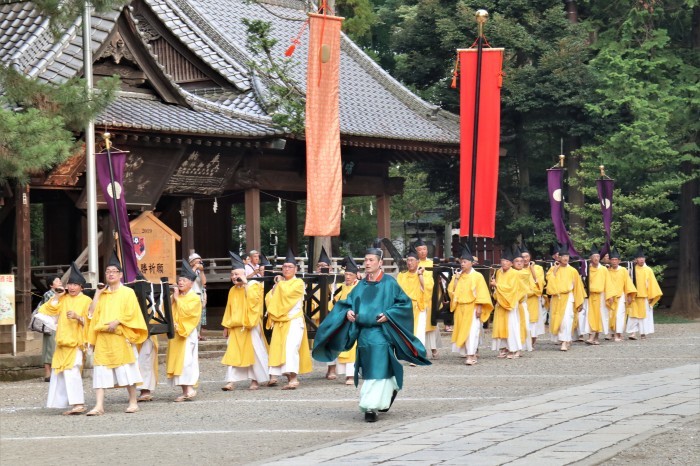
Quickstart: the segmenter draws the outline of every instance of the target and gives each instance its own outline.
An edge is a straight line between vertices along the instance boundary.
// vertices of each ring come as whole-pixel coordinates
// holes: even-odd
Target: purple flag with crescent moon
[[[611,245],[611,234],[612,212],[612,208],[614,185],[614,180],[610,179],[599,179],[596,181],[598,197],[600,202],[604,227],[606,238],[606,244],[601,250],[601,257],[608,253],[609,253]]]
[[[556,238],[559,243],[567,246],[572,255],[579,255],[575,249],[565,225],[563,214],[563,178],[564,170],[560,168],[547,169],[547,179],[552,221]]]
[[[123,186],[124,172],[128,152],[114,151],[110,153],[114,178],[114,186],[110,180],[110,171],[107,153],[96,153],[96,162],[97,178],[112,219],[115,225],[119,224],[121,232],[120,239],[122,255],[123,281],[127,282],[135,280],[139,273],[138,266],[133,245],[133,240],[130,229]],[[115,197],[116,199],[116,213],[115,210]]]

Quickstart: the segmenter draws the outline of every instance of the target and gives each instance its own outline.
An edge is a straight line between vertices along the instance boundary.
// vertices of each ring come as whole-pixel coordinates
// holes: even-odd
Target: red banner
[[[499,159],[500,125],[500,92],[502,81],[502,65],[503,49],[485,48],[482,55],[482,63],[478,121],[477,155],[475,164],[476,176],[473,233],[475,237],[484,237],[493,238],[495,234],[495,222]],[[471,194],[476,87],[477,49],[461,49],[458,57],[461,71],[460,90],[460,236],[469,236],[469,230]]]
[[[340,40],[340,31],[343,18],[309,13],[309,41],[307,75],[306,108],[306,152],[307,198],[305,228],[304,232],[305,236],[339,236],[340,230],[342,203],[342,185],[339,108]]]

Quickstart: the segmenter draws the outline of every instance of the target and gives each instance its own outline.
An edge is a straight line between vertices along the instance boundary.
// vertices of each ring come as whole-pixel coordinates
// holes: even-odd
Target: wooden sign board
[[[177,279],[177,271],[176,266],[177,254],[176,241],[180,241],[180,237],[156,217],[152,211],[146,211],[129,223],[134,242],[134,248],[139,268],[142,274],[149,282],[158,283],[161,277],[168,277],[169,283],[175,283]]]
[[[0,325],[15,325],[15,277],[12,275],[0,275]]]

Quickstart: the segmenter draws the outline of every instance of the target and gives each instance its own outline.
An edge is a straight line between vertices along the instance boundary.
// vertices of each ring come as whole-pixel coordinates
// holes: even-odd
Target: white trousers
[[[365,412],[370,410],[375,411],[389,408],[391,403],[391,398],[395,390],[399,390],[395,377],[388,379],[374,379],[364,380],[361,388],[360,395],[359,407],[361,411]]]
[[[82,351],[78,349],[76,355],[74,366],[58,373],[52,368],[49,386],[46,408],[65,408],[71,405],[75,405],[84,404],[84,395],[83,382],[81,372],[83,357]]]
[[[336,360],[327,364],[330,366],[336,366],[336,373],[339,375],[346,375],[349,377],[354,376],[355,368],[355,362],[345,363],[340,363]]]
[[[93,389],[104,388],[124,387],[142,383],[143,381],[137,362],[122,365],[115,368],[109,368],[106,366],[94,366],[93,373]],[[138,361],[138,353],[135,345],[131,345],[136,359]]]
[[[546,333],[545,328],[545,322],[547,321],[548,309],[544,305],[544,298],[541,296],[538,300],[539,308],[539,318],[536,324],[536,331],[532,335],[533,337],[537,337]]]
[[[173,386],[193,386],[197,384],[200,375],[198,357],[198,332],[195,328],[186,339],[186,345],[185,354],[182,372],[180,375],[175,375],[171,378],[169,378],[169,384]]]
[[[602,333],[607,336],[610,332],[610,313],[606,303],[606,298],[605,293],[600,293],[600,305],[602,321]]]
[[[472,313],[472,321],[469,334],[463,346],[459,347],[453,343],[452,346],[452,352],[458,352],[461,356],[470,355],[475,355],[482,340],[483,331],[482,330],[482,324],[480,318],[476,317],[475,313]]]
[[[556,335],[551,335],[552,341],[559,342],[568,342],[572,341],[572,336],[574,317],[574,300],[573,293],[568,293],[568,299],[564,314],[560,327],[559,333]]]
[[[524,312],[523,314],[525,323],[526,331],[526,337],[524,342],[521,341],[522,349],[526,351],[533,351],[532,342],[532,337],[531,326],[529,316],[529,310],[526,301],[521,303],[523,307]]]
[[[615,333],[622,334],[625,332],[626,316],[626,296],[622,295],[618,300],[617,308],[614,315],[616,325],[615,326]]]
[[[300,365],[299,351],[302,342],[304,330],[304,323],[303,316],[290,320],[290,328],[287,337],[285,349],[285,363],[280,366],[269,367],[269,374],[275,376],[291,373],[299,373],[299,363]]]
[[[250,331],[255,357],[255,361],[253,365],[246,367],[227,366],[226,375],[226,382],[230,383],[247,380],[253,380],[262,383],[269,381],[268,370],[268,354],[261,335],[260,326],[255,326]]]
[[[138,365],[143,379],[143,383],[139,388],[143,390],[155,391],[157,383],[157,379],[158,373],[153,369],[158,367],[156,360],[158,356],[155,346],[149,337],[142,345],[138,355]]]
[[[653,308],[649,304],[648,299],[645,299],[646,317],[642,319],[638,318],[630,317],[628,318],[627,327],[627,333],[634,333],[638,331],[642,335],[646,335],[654,333],[654,327]]]
[[[578,325],[577,332],[579,336],[587,335],[587,334],[591,333],[591,329],[588,320],[588,315],[589,299],[585,298],[581,311],[578,314]]]
[[[425,347],[426,341],[426,331],[427,313],[428,312],[424,311],[419,312],[417,327],[414,330],[414,334],[416,338],[420,340]]]
[[[521,351],[523,347],[520,336],[520,319],[518,310],[517,309],[509,311],[507,315],[507,321],[508,339],[500,338],[492,340],[492,349],[497,351],[504,348],[511,352]]]

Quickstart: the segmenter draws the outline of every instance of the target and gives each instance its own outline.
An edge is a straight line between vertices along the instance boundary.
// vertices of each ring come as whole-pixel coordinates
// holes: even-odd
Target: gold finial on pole
[[[605,169],[604,165],[600,165],[599,167],[600,171],[600,175],[601,177],[605,177],[605,172],[604,167]]]
[[[479,33],[478,31],[479,37],[484,37],[483,30],[484,25],[487,21],[489,16],[489,14],[485,9],[480,9],[476,11],[475,16],[476,22],[478,23]]]
[[[565,156],[566,155],[563,154],[559,155],[559,164],[562,169],[564,166]]]
[[[103,139],[105,140],[105,145],[107,149],[111,149],[111,142],[110,137],[111,139],[111,133],[107,132],[106,131],[103,135]]]

